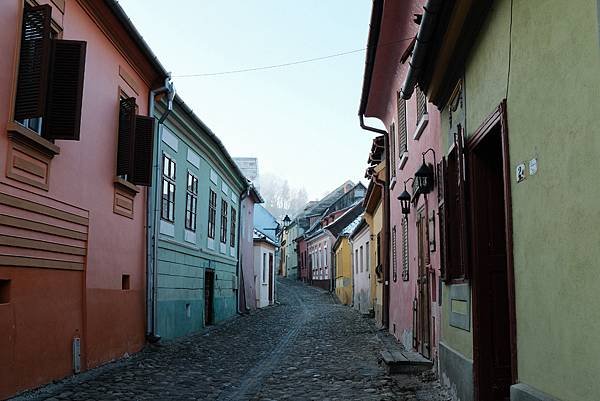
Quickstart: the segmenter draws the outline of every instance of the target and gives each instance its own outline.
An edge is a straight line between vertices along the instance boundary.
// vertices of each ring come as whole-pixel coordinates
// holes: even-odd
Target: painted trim
[[[196,232],[185,229],[184,241],[195,244],[196,242]]]
[[[200,169],[200,156],[190,148],[188,146],[187,153],[187,160],[190,164],[198,169]]]
[[[400,170],[404,170],[403,169],[408,159],[408,151],[404,151],[400,158],[399,167]]]
[[[163,142],[176,152],[178,151],[178,144],[179,140],[175,134],[168,128],[164,126],[162,128],[161,138],[162,142]]]
[[[413,140],[419,140],[419,139],[424,131],[424,130],[428,124],[429,118],[429,114],[425,112],[421,118],[415,132],[413,136]]]
[[[175,228],[174,224],[173,224],[161,219],[160,224],[160,233],[166,235],[173,237],[175,236]]]

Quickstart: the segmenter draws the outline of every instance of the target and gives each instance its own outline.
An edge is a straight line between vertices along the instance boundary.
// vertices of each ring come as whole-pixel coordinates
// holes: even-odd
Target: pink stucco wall
[[[0,163],[0,192],[89,219],[87,229],[54,219],[49,224],[87,232],[87,247],[83,271],[41,268],[25,268],[6,265],[0,266],[0,279],[10,278],[12,298],[5,308],[20,322],[12,336],[0,338],[0,355],[18,355],[18,359],[6,360],[1,364],[7,371],[0,381],[0,398],[71,373],[71,343],[74,336],[82,339],[82,368],[86,369],[139,350],[145,342],[145,242],[146,190],[141,186],[134,200],[133,219],[113,213],[116,163],[119,88],[137,98],[138,114],[147,114],[149,86],[86,13],[77,1],[67,1],[63,15],[50,1],[39,1],[53,6],[53,17],[63,28],[63,39],[85,40],[87,44],[80,141],[55,141],[61,152],[50,161],[47,191],[7,177],[7,163]],[[21,22],[22,0],[5,0],[0,6],[0,63],[0,153],[4,159],[11,143],[7,135],[7,122],[12,120],[11,108],[18,56],[18,33]],[[34,221],[39,218],[34,212],[11,210],[7,212]],[[128,74],[137,93],[119,75],[119,67]],[[130,290],[122,290],[122,274],[130,275]],[[28,341],[14,341],[14,337],[28,339],[32,333],[43,333],[43,337],[32,338]],[[30,239],[37,234],[22,230],[18,234]]]
[[[416,96],[414,92],[406,107],[408,159],[404,167],[400,169],[400,155],[396,149],[396,183],[390,194],[391,201],[390,212],[390,236],[394,225],[397,231],[396,258],[398,276],[396,281],[390,280],[390,317],[389,328],[391,333],[408,348],[412,348],[413,322],[412,304],[416,296],[418,265],[418,251],[416,222],[418,209],[427,209],[429,214],[435,213],[436,223],[435,235],[436,251],[430,254],[432,270],[430,274],[431,323],[432,355],[436,355],[436,342],[439,337],[439,321],[441,313],[438,303],[438,292],[440,262],[439,247],[439,233],[437,221],[437,181],[433,191],[425,197],[421,195],[417,206],[412,208],[408,217],[409,259],[409,281],[402,281],[402,248],[401,219],[403,218],[397,198],[404,188],[403,182],[414,174],[422,162],[421,153],[430,148],[434,149],[437,163],[440,157],[439,144],[440,120],[438,109],[428,103],[429,122],[418,141],[413,139],[417,124]],[[422,13],[423,0],[411,2],[411,8],[400,2],[385,2],[379,42],[366,112],[366,116],[378,118],[383,122],[388,133],[393,122],[397,127],[397,93],[401,88],[409,66],[407,62],[402,64],[400,60],[410,43],[406,38],[415,37],[419,27],[412,21],[413,15]],[[428,163],[434,164],[431,151],[425,156]],[[387,43],[398,43],[398,45],[381,46]],[[412,180],[407,187],[411,193]],[[394,262],[390,252],[390,263]],[[391,265],[390,276],[393,270]]]

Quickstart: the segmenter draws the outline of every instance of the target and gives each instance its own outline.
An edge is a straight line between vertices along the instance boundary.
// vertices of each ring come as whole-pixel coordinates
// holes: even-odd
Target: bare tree
[[[279,220],[283,219],[286,214],[292,217],[302,210],[308,199],[306,188],[291,188],[287,180],[272,174],[263,174],[260,178],[260,192],[265,201],[265,208]]]

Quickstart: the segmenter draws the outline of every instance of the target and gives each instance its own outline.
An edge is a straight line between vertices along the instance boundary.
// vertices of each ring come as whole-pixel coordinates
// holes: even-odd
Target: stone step
[[[401,350],[395,350],[391,351],[385,350],[380,353],[379,362],[385,364],[386,370],[388,374],[407,374],[405,373],[414,374],[429,370],[433,367],[433,362],[425,358],[418,353],[410,351]]]

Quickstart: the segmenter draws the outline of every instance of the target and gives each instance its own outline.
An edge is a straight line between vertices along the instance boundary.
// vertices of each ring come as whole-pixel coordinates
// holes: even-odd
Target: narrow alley
[[[275,400],[404,400],[443,401],[448,399],[435,381],[428,382],[426,377],[407,375],[387,375],[383,367],[378,366],[377,357],[383,346],[381,338],[371,319],[365,318],[351,308],[335,303],[330,293],[295,281],[280,279],[278,283],[278,297],[280,304],[250,315],[239,317],[195,335],[158,346],[148,346],[144,351],[123,360],[24,395],[15,399],[20,401],[41,400],[53,401],[60,400]]]

